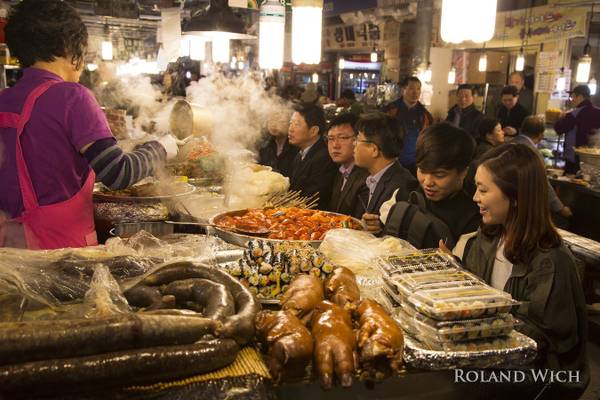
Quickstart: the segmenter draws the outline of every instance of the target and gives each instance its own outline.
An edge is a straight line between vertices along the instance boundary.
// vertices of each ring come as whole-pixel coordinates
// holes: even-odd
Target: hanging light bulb
[[[245,68],[245,64],[243,59],[239,59],[237,64],[237,68],[240,70],[243,70]]]
[[[230,51],[230,40],[226,37],[216,36],[212,38],[212,62],[226,63],[229,61]]]
[[[566,78],[564,75],[564,68],[563,66],[560,70],[560,72],[559,76],[556,81],[556,91],[561,92],[565,91],[566,89]]]
[[[113,60],[113,46],[111,41],[103,41],[101,47],[102,59],[105,60]]]
[[[451,85],[455,84],[456,80],[456,70],[454,66],[452,66],[448,74],[448,84],[452,84]]]
[[[515,66],[515,70],[518,71],[523,71],[524,69],[525,63],[525,59],[523,51],[523,49],[521,46],[520,52],[516,60]]]
[[[113,48],[112,41],[110,37],[110,28],[107,22],[104,25],[104,39],[102,43],[101,44],[101,56],[103,60],[113,60]]]
[[[231,59],[229,66],[230,66],[230,69],[235,70],[237,67],[237,57],[233,56]]]
[[[441,37],[445,42],[458,43],[468,40],[480,43],[490,40],[494,34],[496,19],[497,0],[442,0],[441,27]]]
[[[338,68],[341,70],[345,69],[345,60],[344,58],[340,58],[338,62]]]
[[[370,55],[370,61],[373,63],[378,62],[378,54],[376,48],[373,48],[373,49]]]
[[[316,84],[317,83],[319,82],[319,76],[316,72],[312,74],[312,82]]]
[[[321,44],[323,4],[323,0],[293,0],[292,5],[292,61],[296,64],[319,64],[321,60]]]
[[[484,53],[480,56],[479,60],[478,69],[481,72],[485,72],[487,69],[487,55],[488,54]]]
[[[260,7],[259,28],[259,64],[261,69],[279,69],[283,66],[284,54],[285,24],[285,6],[281,4],[279,0],[268,0]]]
[[[430,83],[432,78],[432,75],[431,64],[429,61],[426,69],[422,71],[421,76],[422,81],[426,83]]]
[[[354,79],[354,75],[352,72],[349,77],[351,78],[349,79]]]
[[[584,48],[584,55],[580,59],[577,67],[576,78],[576,82],[581,83],[587,83],[589,79],[591,68],[591,64],[592,60],[589,54],[589,48],[587,53]],[[585,45],[588,46],[590,45]]]
[[[86,66],[87,70],[91,72],[93,72],[97,70],[98,69],[98,65],[94,63],[88,63]]]
[[[597,82],[595,78],[593,78],[589,81],[588,86],[590,90],[590,95],[592,96],[596,95],[597,89]]]

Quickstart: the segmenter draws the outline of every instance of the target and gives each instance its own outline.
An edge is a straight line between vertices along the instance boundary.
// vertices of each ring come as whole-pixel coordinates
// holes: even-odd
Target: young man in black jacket
[[[366,190],[365,180],[369,174],[368,171],[355,165],[354,154],[357,133],[355,128],[358,117],[348,112],[335,117],[330,123],[328,132],[326,137],[328,146],[329,153],[332,159],[339,167],[334,180],[329,210],[338,213],[354,216],[359,218],[363,215],[357,215],[358,203],[359,203],[358,194]]]
[[[458,127],[462,128],[473,136],[473,138],[477,138],[478,134],[478,126],[481,120],[485,116],[474,106],[474,97],[473,86],[466,84],[460,84],[456,92],[457,100],[457,104],[449,110],[446,121],[451,123]]]
[[[318,192],[319,196],[318,210],[326,210],[329,205],[332,187],[337,168],[329,155],[326,142],[322,136],[326,130],[326,124],[323,109],[315,105],[305,105],[297,108],[291,119],[288,134],[289,142],[300,149],[294,161],[292,175],[290,181],[290,190],[300,191],[302,196],[311,196]]]
[[[357,165],[366,169],[370,174],[366,179],[367,190],[359,194],[359,209],[358,213],[362,218],[370,232],[376,234],[381,232],[382,226],[379,215],[380,206],[392,197],[393,193],[397,191],[398,198],[406,200],[408,196],[418,185],[411,173],[401,165],[397,159],[402,149],[403,129],[395,119],[382,113],[377,112],[365,115],[358,122],[356,128],[358,132],[354,154],[355,161]]]
[[[405,210],[407,202],[396,196],[396,204],[386,204],[382,209],[382,217],[388,209],[384,233],[396,236],[409,241],[418,248],[427,248],[438,247],[440,240],[450,248],[454,247],[461,235],[476,231],[481,221],[479,210],[469,194],[463,188],[464,181],[475,152],[475,141],[466,131],[446,122],[432,125],[417,140],[417,178],[421,187],[411,197],[410,203],[417,206],[415,199],[422,199],[422,216],[415,218],[417,207],[411,207]],[[432,228],[434,220],[438,229]],[[444,236],[440,238],[440,232],[444,232]]]

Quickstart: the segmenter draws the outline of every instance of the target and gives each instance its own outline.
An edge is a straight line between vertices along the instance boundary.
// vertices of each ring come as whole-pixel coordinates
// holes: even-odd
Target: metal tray
[[[221,213],[214,216],[209,220],[209,226],[206,231],[212,232],[225,241],[229,243],[243,247],[247,247],[248,242],[259,238],[265,242],[278,243],[288,243],[307,244],[315,248],[318,248],[322,242],[322,240],[294,240],[270,239],[259,236],[254,236],[236,233],[225,229],[218,226],[218,221],[227,216],[239,216],[244,214],[250,210],[248,209],[244,209],[240,210],[237,210]],[[361,221],[355,218],[351,217],[353,220],[361,226],[363,226]],[[328,214],[337,215],[344,215],[332,212],[327,212]]]
[[[120,196],[111,195],[107,193],[103,190],[101,186],[95,185],[94,191],[93,195],[95,200],[107,202],[151,202],[167,201],[171,199],[177,199],[194,193],[197,189],[195,186],[188,184],[181,184],[181,187],[186,189],[180,193],[170,195],[150,196],[142,197]]]

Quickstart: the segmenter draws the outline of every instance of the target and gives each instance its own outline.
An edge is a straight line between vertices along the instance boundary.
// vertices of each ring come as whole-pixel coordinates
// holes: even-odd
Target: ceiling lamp
[[[590,90],[590,95],[592,96],[596,95],[597,89],[597,82],[595,78],[593,78],[589,81],[588,86]]]
[[[212,40],[212,60],[215,64],[216,62],[221,63],[225,63],[229,62],[230,58],[230,40],[226,38],[222,37],[214,37]]]
[[[566,86],[566,78],[564,74],[564,67],[561,67],[559,75],[556,81],[556,85],[555,90],[559,92],[563,92],[567,89]]]
[[[113,60],[113,48],[112,41],[110,35],[110,28],[108,24],[109,23],[105,23],[104,28],[104,40],[101,44],[101,56],[103,60]]]
[[[589,54],[590,50],[590,46],[589,43],[584,46],[584,55],[581,57],[577,66],[576,78],[576,82],[581,83],[587,83],[589,79],[591,68],[591,64],[592,60]]]
[[[374,47],[370,55],[370,60],[373,64],[374,63],[378,62],[378,54],[376,48]]]
[[[589,42],[591,33],[591,28],[592,24],[590,20],[588,26],[588,30],[587,41],[584,47],[583,51],[584,55],[580,59],[577,68],[576,78],[576,82],[581,83],[587,83],[589,79],[591,67],[592,60],[590,55],[591,47]],[[593,20],[594,10],[594,3],[592,3],[591,12],[591,17]]]
[[[338,69],[341,70],[345,69],[345,60],[343,57],[339,59],[338,64]]]
[[[259,64],[261,69],[279,69],[283,66],[284,52],[285,26],[285,6],[278,0],[268,0],[260,7],[259,28]]]
[[[319,64],[321,60],[322,28],[323,0],[293,0],[292,5],[292,61],[296,64]]]
[[[520,52],[516,60],[515,66],[515,70],[518,71],[523,71],[524,69],[525,63],[525,59],[523,51],[523,47],[521,47]]]
[[[190,57],[190,59],[197,61],[204,61],[206,57],[206,41],[202,38],[197,36],[189,35],[183,35],[181,41],[181,49],[180,53],[182,57]]]
[[[485,72],[487,69],[487,55],[488,54],[484,53],[479,57],[478,70],[481,72]]]
[[[225,37],[228,39],[254,39],[257,37],[247,34],[244,21],[239,17],[235,15],[228,4],[228,0],[210,0],[209,5],[204,9],[196,13],[192,17],[184,26],[182,30],[184,34],[207,37],[211,38],[218,37]]]
[[[427,66],[425,70],[424,69],[421,75],[422,79],[422,81],[426,83],[430,83],[432,79],[432,75],[431,64],[429,61],[427,64]]]
[[[319,76],[316,72],[312,74],[312,82],[316,84],[317,83],[319,82]]]
[[[496,16],[497,0],[442,0],[441,28],[441,37],[445,42],[458,43],[468,40],[479,43],[489,41],[493,37],[495,28]]]
[[[448,79],[447,83],[452,85],[455,84],[456,80],[456,70],[454,66],[452,66],[448,74]]]

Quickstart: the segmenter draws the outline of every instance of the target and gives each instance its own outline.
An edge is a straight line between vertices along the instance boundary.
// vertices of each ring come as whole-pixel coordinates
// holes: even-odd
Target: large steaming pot
[[[170,115],[170,128],[172,133],[179,139],[183,139],[193,135],[196,136],[205,136],[210,137],[213,130],[213,120],[208,110],[197,105],[184,100],[180,100],[175,103]]]

